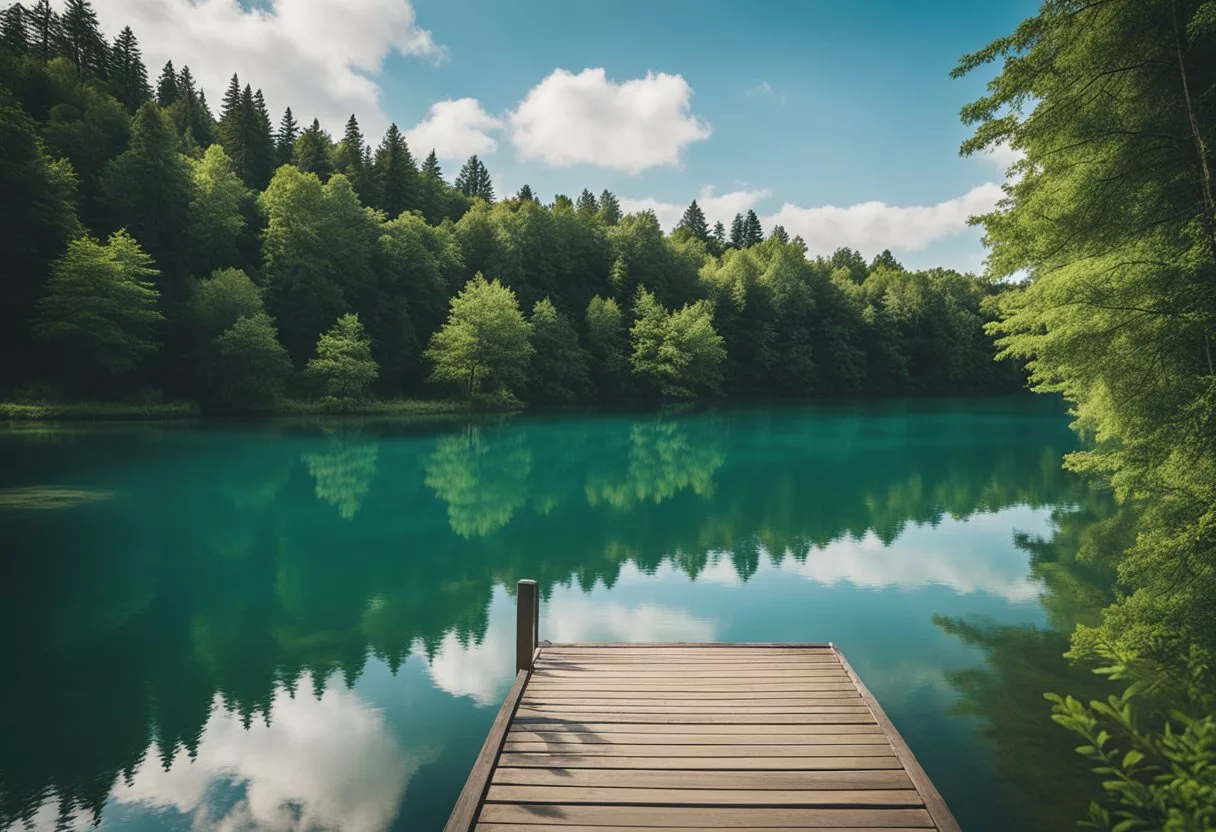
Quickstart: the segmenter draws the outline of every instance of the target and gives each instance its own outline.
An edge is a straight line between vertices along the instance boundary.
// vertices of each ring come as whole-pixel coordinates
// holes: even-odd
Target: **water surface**
[[[1059,658],[1073,624],[1095,618],[1110,578],[1075,563],[1076,538],[1106,514],[1106,502],[1059,466],[1074,443],[1061,408],[1051,401],[1018,398],[724,407],[668,411],[390,422],[41,428],[0,431],[0,673],[0,828],[235,829],[439,830],[513,676],[513,582],[527,576],[542,583],[541,637],[555,640],[836,642],[886,709],[966,829],[1074,829],[1091,783],[1069,737],[1049,724],[1043,690],[1085,691],[1094,681]]]

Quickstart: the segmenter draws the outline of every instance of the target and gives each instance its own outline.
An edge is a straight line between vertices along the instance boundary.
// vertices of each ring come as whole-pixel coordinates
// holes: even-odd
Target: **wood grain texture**
[[[508,732],[507,743],[546,743],[550,745],[723,745],[751,744],[762,745],[824,745],[887,744],[886,736],[877,732],[868,733],[814,734],[791,732],[768,734],[714,734],[692,733],[681,734],[635,733],[546,732],[513,729]]]
[[[802,724],[795,726],[787,724],[732,724],[630,723],[560,722],[548,724],[541,728],[525,724],[513,724],[511,731],[526,731],[537,730],[575,734],[595,734],[610,736],[616,733],[645,733],[655,735],[688,735],[712,737],[717,735],[758,734],[798,735],[815,734],[869,733],[882,735],[881,728],[871,719],[866,722],[829,724]]]
[[[587,756],[598,755],[602,756],[711,757],[741,758],[762,757],[824,757],[847,756],[894,756],[889,744],[810,745],[762,744],[706,745],[594,744],[581,745],[576,751],[563,747],[556,749],[544,742],[512,742],[509,737],[502,749],[503,753],[577,754]]]
[[[540,804],[485,804],[481,817],[482,822],[531,823],[545,822],[539,819],[585,826],[618,825],[669,828],[692,828],[699,829],[778,826],[814,828],[838,826],[847,824],[864,828],[907,827],[932,828],[932,822],[924,809],[811,809],[789,808],[742,808],[590,806]]]
[[[499,765],[519,767],[568,768],[592,768],[716,770],[790,770],[899,769],[903,766],[895,756],[765,757],[746,758],[738,757],[618,757],[599,755],[541,753],[504,753],[499,756]]]
[[[631,788],[661,788],[723,790],[741,789],[746,790],[896,789],[913,789],[911,781],[903,770],[799,771],[704,771],[597,769],[558,769],[498,767],[493,778],[493,784],[514,785],[588,786]]]
[[[899,807],[918,808],[922,806],[919,792],[914,789],[894,790],[733,790],[729,791],[698,789],[592,787],[491,785],[485,799],[486,803],[545,803],[561,805],[578,804],[627,804],[639,806],[738,806],[867,807]]]

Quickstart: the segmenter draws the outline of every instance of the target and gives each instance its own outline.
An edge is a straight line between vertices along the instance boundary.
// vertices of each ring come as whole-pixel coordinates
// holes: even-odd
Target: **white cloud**
[[[712,187],[707,186],[702,188],[697,200],[705,215],[710,226],[719,220],[728,228],[735,214],[744,213],[762,200],[771,196],[771,190],[767,189],[748,190],[742,189],[719,195],[715,195]],[[674,228],[681,218],[688,204],[667,203],[652,199],[640,199],[620,198],[622,209],[627,213],[635,213],[649,209],[655,213],[662,227],[668,230]]]
[[[423,157],[433,148],[439,157],[447,159],[464,158],[471,155],[491,153],[497,149],[497,142],[489,133],[503,126],[502,121],[486,112],[474,97],[434,102],[425,119],[406,133],[406,138],[415,155]]]
[[[1004,172],[1014,163],[1026,157],[1023,151],[1014,149],[1006,142],[1002,142],[994,146],[983,152],[982,156],[996,165]]]
[[[370,707],[335,676],[319,700],[310,694],[312,683],[307,676],[300,678],[295,698],[280,689],[274,697],[269,727],[258,718],[246,730],[239,715],[223,710],[218,697],[201,739],[194,761],[181,749],[167,770],[162,769],[156,749],[150,747],[130,783],[117,783],[112,795],[116,802],[171,809],[193,816],[194,828],[293,830],[341,827],[353,830],[380,830],[392,823],[409,779],[420,766],[439,755],[434,748],[408,757],[386,722],[383,712]],[[244,794],[233,806],[224,801],[221,816],[207,797],[216,786],[234,781],[244,786]]]
[[[106,0],[95,5],[103,28],[111,37],[129,23],[137,35],[153,82],[169,58],[178,69],[187,64],[216,111],[232,72],[254,87],[263,89],[275,121],[284,107],[291,106],[298,121],[307,123],[317,116],[330,131],[339,131],[349,115],[357,112],[366,135],[378,136],[388,124],[375,78],[390,52],[441,62],[447,50],[436,43],[430,32],[417,26],[414,8],[408,0],[270,0],[266,4],[245,9],[237,0]]]
[[[805,208],[786,202],[775,214],[760,218],[765,229],[780,223],[792,235],[801,235],[808,245],[808,255],[827,254],[842,246],[852,247],[867,255],[889,248],[896,252],[921,250],[933,242],[958,234],[968,228],[967,220],[970,216],[991,211],[1004,194],[999,184],[987,183],[973,188],[962,196],[933,205],[921,206],[891,206],[879,201],[866,202],[846,207],[828,206]]]
[[[756,99],[765,98],[774,100],[780,104],[785,104],[787,99],[786,93],[775,89],[767,80],[762,82],[748,89],[746,96],[750,99]]]
[[[533,88],[510,116],[513,146],[522,160],[538,160],[554,167],[587,164],[636,174],[650,167],[679,165],[682,150],[690,144],[707,138],[711,133],[708,123],[690,112],[692,89],[682,76],[650,72],[643,78],[618,83],[608,79],[603,68],[589,68],[576,75],[558,68]]]

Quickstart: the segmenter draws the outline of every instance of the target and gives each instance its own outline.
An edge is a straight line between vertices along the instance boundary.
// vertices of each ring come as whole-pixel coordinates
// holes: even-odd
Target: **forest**
[[[194,401],[207,411],[274,411],[290,399],[353,406],[369,400],[424,396],[510,404],[732,395],[959,393],[1017,389],[1026,378],[1018,362],[995,363],[991,323],[1003,285],[946,269],[907,270],[886,250],[868,260],[851,248],[808,259],[806,243],[777,226],[765,232],[753,210],[712,228],[695,200],[670,234],[651,212],[624,215],[614,193],[589,189],[545,203],[525,184],[515,195],[498,196],[486,165],[473,155],[449,183],[433,148],[410,148],[396,124],[372,148],[353,113],[339,138],[287,107],[275,126],[261,91],[234,75],[215,111],[187,67],[167,63],[153,80],[130,27],[107,39],[88,0],[69,0],[61,14],[39,1],[7,6],[0,21],[0,129],[5,153],[0,182],[6,264],[0,308],[0,397],[18,401]]]

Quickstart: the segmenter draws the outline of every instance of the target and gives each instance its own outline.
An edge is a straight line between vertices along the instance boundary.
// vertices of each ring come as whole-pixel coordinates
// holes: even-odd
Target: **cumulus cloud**
[[[808,255],[829,254],[838,247],[848,246],[869,254],[888,248],[897,251],[919,251],[934,242],[957,234],[967,229],[969,216],[991,211],[1004,194],[999,184],[987,183],[971,189],[963,196],[926,206],[892,206],[879,201],[866,202],[846,207],[828,206],[805,208],[787,202],[774,214],[761,218],[765,229],[781,223],[791,235],[801,235],[808,245]]]
[[[771,189],[742,189],[715,196],[713,187],[707,186],[702,188],[697,200],[705,215],[710,226],[719,221],[728,227],[736,213],[744,213],[762,200],[771,196]],[[682,204],[663,202],[653,199],[640,199],[620,198],[622,209],[627,213],[635,213],[647,210],[653,211],[664,229],[670,230],[678,223],[687,207],[687,203]]]
[[[439,157],[448,159],[463,158],[476,154],[486,154],[496,150],[497,143],[490,133],[503,125],[502,121],[486,112],[474,97],[434,102],[425,119],[406,133],[406,139],[417,155],[424,155],[434,148]]]
[[[512,142],[521,160],[538,160],[556,168],[587,164],[636,174],[650,167],[678,165],[685,146],[710,136],[710,126],[691,112],[692,89],[683,76],[650,72],[643,78],[618,83],[607,78],[604,68],[589,68],[576,75],[558,68],[532,89],[509,117]]]
[[[297,119],[306,123],[316,116],[331,130],[339,130],[351,112],[357,113],[367,135],[378,135],[388,125],[375,77],[391,52],[439,63],[447,52],[416,20],[414,8],[408,0],[274,0],[247,8],[236,0],[106,0],[95,5],[104,30],[113,37],[127,23],[136,32],[153,80],[169,58],[178,69],[187,64],[212,103],[216,107],[232,73],[262,91],[275,114],[290,105]]]
[[[319,700],[309,694],[312,683],[306,675],[299,682],[299,692],[294,698],[281,689],[274,696],[269,725],[256,720],[246,730],[239,715],[224,710],[218,698],[202,735],[195,760],[181,749],[167,770],[161,768],[155,747],[147,749],[145,761],[128,783],[117,784],[112,795],[116,802],[174,809],[193,817],[194,828],[292,830],[337,827],[355,830],[383,830],[393,821],[409,779],[425,763],[439,756],[436,749],[407,756],[380,711],[371,707],[334,677]],[[234,782],[244,785],[244,793],[236,803],[209,801],[215,787]]]

